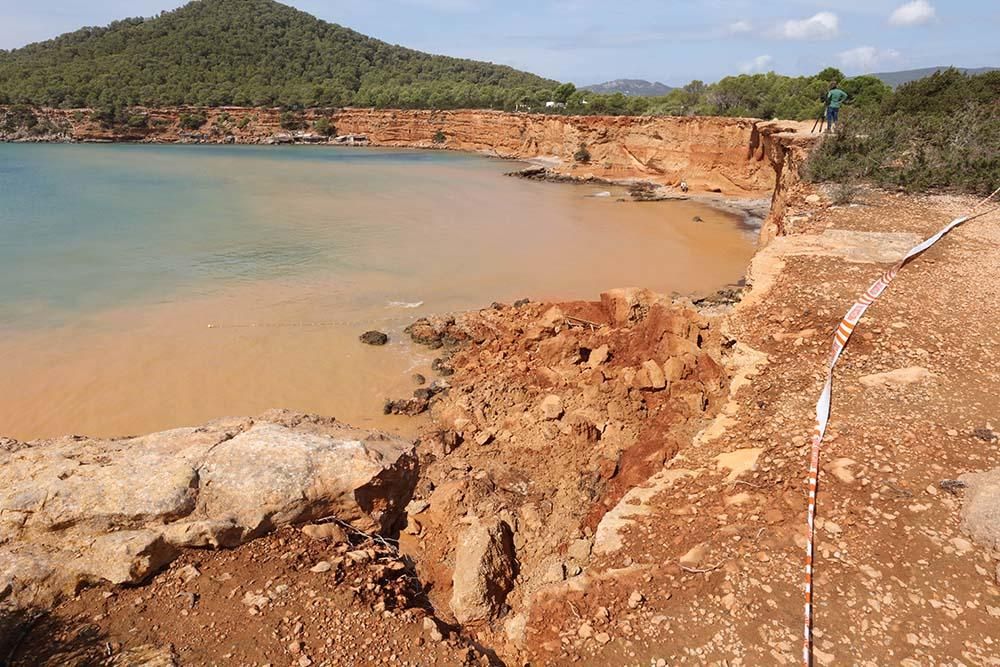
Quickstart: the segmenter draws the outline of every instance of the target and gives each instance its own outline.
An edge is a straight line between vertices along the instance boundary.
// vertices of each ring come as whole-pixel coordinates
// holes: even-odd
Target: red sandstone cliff
[[[340,135],[362,135],[374,146],[442,148],[480,152],[504,158],[548,158],[557,171],[573,176],[612,179],[639,179],[672,186],[686,180],[692,190],[740,196],[766,196],[775,189],[775,171],[761,148],[755,120],[738,118],[565,116],[468,110],[447,111],[347,109],[336,111],[307,110],[298,115],[307,129],[319,118],[326,117]],[[90,110],[39,109],[35,112],[51,131],[34,140],[246,143],[267,143],[297,139],[328,141],[305,130],[294,134],[281,128],[281,112],[276,109],[229,108],[209,109],[174,108],[170,109],[135,109],[131,112],[148,114],[147,128],[103,127],[91,118]],[[208,121],[196,131],[182,130],[179,119],[183,113],[201,113]],[[583,144],[592,156],[588,164],[577,164],[572,157]],[[0,140],[34,139],[25,134],[0,133]]]

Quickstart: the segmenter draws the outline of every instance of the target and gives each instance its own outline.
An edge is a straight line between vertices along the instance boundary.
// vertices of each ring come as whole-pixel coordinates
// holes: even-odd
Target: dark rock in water
[[[389,415],[398,415],[415,416],[427,411],[429,404],[429,400],[422,398],[412,398],[395,400],[387,399],[384,404],[384,414]],[[421,392],[427,390],[417,390]]]
[[[446,377],[454,374],[454,368],[442,358],[435,358],[431,367],[434,372]]]
[[[696,216],[693,217],[693,222],[698,223],[704,222],[702,218],[701,217],[696,215]]]
[[[439,394],[447,392],[452,386],[443,380],[436,380],[428,387],[423,387],[415,390],[413,395],[415,399],[430,401]]]
[[[446,346],[456,346],[469,340],[469,333],[456,320],[453,316],[442,316],[444,317],[420,318],[404,330],[416,343],[427,346],[433,349],[439,349]]]
[[[441,380],[436,380],[430,385],[429,389],[433,397],[434,396],[446,392],[450,390],[451,386],[447,381]]]
[[[519,308],[520,308],[531,303],[530,299],[526,298],[524,298],[518,300],[513,303],[514,307]]]
[[[360,336],[360,341],[366,344],[376,346],[381,346],[387,344],[389,340],[388,335],[382,332],[372,330],[366,332]]]
[[[719,290],[714,294],[692,301],[696,305],[702,306],[719,305],[732,305],[741,301],[743,292],[745,288],[740,286],[726,287]]]
[[[529,167],[523,169],[507,173],[506,175],[516,177],[533,180],[547,180],[550,175],[549,170],[545,167]]]
[[[413,381],[418,385],[424,385],[427,381],[425,375],[418,373],[412,376]]]
[[[502,310],[504,306],[505,305],[499,302],[493,302],[491,306],[492,310]]]

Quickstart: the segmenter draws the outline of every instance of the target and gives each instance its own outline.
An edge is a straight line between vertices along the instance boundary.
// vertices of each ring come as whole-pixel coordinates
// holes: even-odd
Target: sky
[[[641,78],[679,86],[695,78],[710,82],[732,73],[773,71],[790,75],[814,74],[827,65],[837,66],[849,75],[944,65],[969,67],[1000,66],[1000,0],[715,0],[284,0],[286,4],[385,41],[425,51],[506,64],[559,80],[584,85],[619,78]],[[0,49],[11,49],[87,25],[104,25],[117,18],[152,15],[185,3],[175,0],[0,0]]]

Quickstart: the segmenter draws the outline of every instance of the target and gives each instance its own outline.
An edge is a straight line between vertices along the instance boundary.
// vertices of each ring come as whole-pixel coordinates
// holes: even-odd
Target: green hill
[[[554,88],[558,83],[505,66],[428,54],[382,42],[271,0],[199,0],[153,18],[123,19],[103,28],[86,28],[0,55],[0,103],[21,103],[60,107],[79,107],[187,104],[213,106],[231,105],[449,107],[508,107]]]
[[[869,75],[879,79],[891,87],[896,88],[907,83],[928,77],[936,73],[951,69],[950,67],[944,66],[892,72],[876,73]],[[968,75],[973,76],[986,73],[997,70],[999,68],[984,67],[980,68],[954,68],[962,73]]]

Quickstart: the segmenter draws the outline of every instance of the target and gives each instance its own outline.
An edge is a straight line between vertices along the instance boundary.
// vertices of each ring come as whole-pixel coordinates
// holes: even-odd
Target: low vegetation
[[[192,131],[198,130],[207,123],[207,119],[205,115],[200,113],[184,113],[180,115],[179,122],[181,129]]]
[[[331,123],[329,119],[325,118],[320,118],[314,122],[313,127],[314,131],[319,135],[328,137],[335,136],[337,132],[335,125]]]
[[[902,86],[878,105],[845,108],[839,132],[825,140],[811,156],[806,166],[806,174],[812,181],[846,183],[862,180],[881,186],[914,191],[933,189],[986,193],[1000,185],[1000,71],[968,77],[956,70],[949,70]]]

